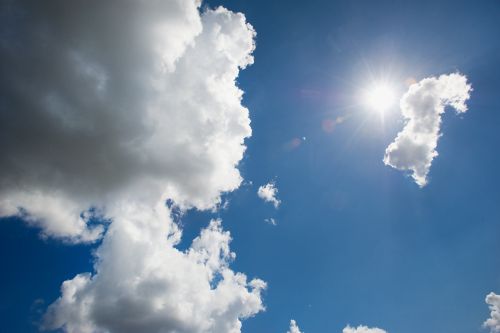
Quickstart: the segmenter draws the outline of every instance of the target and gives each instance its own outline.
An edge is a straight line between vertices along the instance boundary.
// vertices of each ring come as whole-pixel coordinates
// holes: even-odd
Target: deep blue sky
[[[233,237],[232,248],[238,255],[233,268],[264,280],[270,285],[265,295],[266,312],[244,322],[243,333],[285,332],[292,317],[306,333],[340,332],[346,324],[376,326],[393,333],[451,332],[458,333],[482,332],[481,324],[490,315],[484,300],[487,293],[500,290],[500,184],[496,173],[500,170],[500,100],[500,1],[494,1],[222,1],[208,1],[211,6],[221,5],[244,13],[257,32],[255,64],[242,72],[238,85],[245,91],[244,104],[250,109],[253,133],[240,169],[246,180],[254,182],[229,195],[230,207],[216,214],[191,212],[184,217],[185,246],[213,216],[220,216]],[[445,113],[438,149],[439,155],[432,165],[429,184],[421,190],[408,176],[382,164],[384,150],[404,124],[396,107],[386,114],[385,122],[359,104],[358,92],[373,77],[390,77],[401,93],[405,90],[405,80],[410,77],[417,79],[457,71],[467,75],[474,89],[467,113],[458,117],[452,112]],[[91,268],[91,246],[63,246],[56,241],[40,241],[36,232],[11,219],[0,222],[0,265],[0,311],[5,332],[37,332],[32,324],[39,316],[37,298],[49,303],[58,297],[60,282]],[[277,210],[256,197],[257,187],[275,179],[283,205]],[[346,118],[330,132],[323,131],[322,122],[339,117]],[[307,138],[293,150],[289,144],[294,138]],[[277,218],[278,226],[272,226],[263,221],[270,217]]]

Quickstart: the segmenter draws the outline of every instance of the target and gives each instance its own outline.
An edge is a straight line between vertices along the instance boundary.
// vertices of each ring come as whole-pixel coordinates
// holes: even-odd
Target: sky
[[[3,330],[10,333],[49,331],[72,333],[267,333],[340,332],[345,333],[500,332],[500,191],[498,183],[500,106],[500,3],[496,1],[245,1],[71,1],[2,1],[0,9],[0,90],[0,308]]]

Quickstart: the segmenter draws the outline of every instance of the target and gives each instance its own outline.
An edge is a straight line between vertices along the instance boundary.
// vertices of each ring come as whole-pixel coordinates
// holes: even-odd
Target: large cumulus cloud
[[[41,227],[45,236],[52,236],[75,242],[96,240],[102,234],[102,228],[89,228],[89,208],[93,207],[108,217],[108,207],[120,200],[153,204],[169,197],[182,207],[210,208],[218,204],[220,192],[235,190],[242,181],[237,166],[245,150],[244,139],[251,135],[248,110],[241,105],[242,92],[234,82],[240,70],[253,62],[254,32],[243,16],[222,8],[200,12],[200,1],[169,0],[163,1],[33,1],[11,2],[2,7],[0,42],[1,52],[0,151],[0,216],[21,215],[27,222]]]
[[[0,133],[0,217],[18,215],[30,224],[40,227],[43,235],[71,242],[91,242],[103,236],[104,228],[92,226],[94,218],[110,220],[101,245],[95,251],[94,271],[80,274],[62,284],[61,295],[47,310],[41,327],[45,329],[60,329],[69,333],[182,333],[206,332],[239,333],[241,321],[263,310],[261,291],[267,286],[259,279],[248,280],[245,275],[231,270],[230,263],[236,256],[229,248],[230,235],[222,229],[221,221],[212,221],[184,252],[176,247],[181,238],[181,232],[164,200],[171,199],[182,209],[192,208],[206,209],[218,206],[222,192],[236,190],[242,180],[237,167],[245,150],[244,140],[251,135],[248,110],[241,105],[242,91],[235,85],[239,70],[252,63],[255,32],[242,15],[223,8],[200,10],[201,3],[195,0],[109,1],[76,1],[51,0],[43,2],[28,1],[8,2],[1,7],[0,34],[1,68]]]
[[[421,187],[426,185],[429,171],[433,160],[438,154],[436,149],[438,140],[440,136],[441,117],[447,105],[455,109],[457,113],[465,113],[467,109],[466,102],[470,97],[471,85],[467,83],[467,76],[457,73],[447,75],[427,78],[417,83],[412,85],[400,101],[401,112],[407,121],[405,126],[395,139],[387,148],[385,152],[384,163],[399,170],[410,171],[415,182]]]

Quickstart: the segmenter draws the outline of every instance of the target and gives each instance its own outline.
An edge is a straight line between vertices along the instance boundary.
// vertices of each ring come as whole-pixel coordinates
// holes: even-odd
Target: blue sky
[[[484,299],[489,292],[500,292],[500,192],[496,173],[500,170],[499,141],[500,41],[498,37],[500,5],[498,1],[318,1],[305,2],[227,1],[209,1],[204,4],[212,8],[221,5],[235,12],[242,12],[257,32],[254,64],[240,72],[237,83],[244,92],[243,104],[250,112],[252,136],[245,141],[247,149],[238,167],[245,181],[239,188],[222,196],[230,205],[215,212],[190,210],[182,216],[183,239],[178,247],[186,249],[212,218],[222,218],[224,229],[232,233],[231,249],[237,254],[231,269],[265,280],[268,286],[262,297],[266,310],[243,322],[242,333],[286,332],[290,319],[295,319],[304,332],[340,332],[348,324],[382,328],[388,332],[452,332],[456,333],[489,332],[481,325],[490,315]],[[55,239],[40,240],[39,229],[28,227],[16,217],[2,218],[0,225],[1,243],[0,307],[5,332],[38,332],[36,325],[47,306],[60,296],[60,283],[82,272],[92,271],[92,253],[100,243],[67,245]],[[416,80],[455,72],[466,75],[473,88],[466,113],[458,115],[449,107],[443,116],[437,156],[432,163],[427,185],[421,189],[407,174],[383,164],[385,150],[405,124],[396,104],[385,112],[383,119],[360,102],[360,91],[373,80],[388,79],[400,98],[406,91],[408,78]],[[277,209],[257,196],[257,187],[275,181],[281,203]],[[343,119],[331,129],[324,126],[337,119]],[[266,224],[267,217],[276,219],[277,225]]]

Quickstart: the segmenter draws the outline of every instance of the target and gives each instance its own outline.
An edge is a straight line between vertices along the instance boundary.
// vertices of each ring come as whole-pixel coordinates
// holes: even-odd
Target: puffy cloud
[[[132,333],[136,332],[153,333],[198,333],[209,332],[232,333],[240,332],[241,320],[254,315],[264,309],[260,293],[267,286],[263,281],[256,279],[248,281],[245,275],[231,270],[228,266],[235,255],[229,248],[230,234],[222,230],[220,220],[213,220],[192,243],[188,250],[180,251],[174,246],[180,241],[180,231],[170,218],[168,209],[164,204],[156,207],[128,205],[120,208],[123,213],[110,226],[102,245],[96,252],[95,273],[84,273],[64,282],[61,289],[61,297],[50,306],[44,318],[43,329],[62,329],[69,333]]]
[[[500,296],[492,292],[486,296],[485,302],[489,305],[490,312],[490,318],[484,322],[483,326],[489,328],[492,332],[496,332],[494,333],[500,332]]]
[[[281,203],[281,202],[277,197],[278,190],[274,182],[271,182],[266,184],[259,187],[257,193],[259,198],[263,199],[265,202],[269,202],[273,204],[275,208],[278,208]]]
[[[405,126],[392,143],[386,148],[384,160],[385,164],[404,171],[411,171],[413,179],[421,187],[426,185],[429,171],[433,160],[438,154],[436,150],[438,140],[440,136],[441,117],[447,105],[455,109],[457,113],[463,113],[467,111],[466,101],[470,98],[471,85],[467,83],[467,76],[457,73],[447,75],[427,78],[411,85],[400,101],[401,112],[407,121]]]
[[[297,324],[296,325],[296,321],[292,319],[290,322],[290,327],[287,333],[301,333],[301,332]]]
[[[229,266],[235,255],[230,249],[230,234],[222,230],[220,220],[212,221],[184,252],[177,249],[182,234],[164,200],[171,199],[181,208],[207,209],[219,206],[221,193],[236,189],[242,180],[237,167],[245,151],[244,139],[251,135],[248,110],[241,105],[242,93],[235,82],[240,70],[252,63],[255,32],[242,15],[222,8],[200,12],[200,0],[109,1],[50,0],[42,4],[32,1],[10,2],[0,8],[1,99],[0,105],[0,217],[16,215],[41,228],[43,236],[60,238],[70,242],[91,242],[103,236],[103,226],[92,227],[95,218],[110,220],[101,245],[95,250],[94,272],[80,274],[62,284],[60,297],[46,311],[42,329],[61,329],[69,333],[167,333],[240,332],[242,320],[264,310],[260,293],[267,286],[261,279],[248,280],[244,274],[232,271]]]
[[[361,325],[357,327],[352,327],[348,325],[343,329],[343,333],[388,333],[384,330],[379,328],[370,328],[366,326],[361,326]]]
[[[110,219],[109,207],[120,201],[152,204],[169,197],[183,208],[194,207],[204,209],[216,206],[220,201],[220,193],[237,189],[242,180],[237,166],[245,151],[244,140],[251,135],[248,110],[241,105],[242,93],[235,83],[239,70],[252,63],[255,32],[242,15],[220,8],[199,13],[200,1],[169,0],[163,1],[75,1],[51,0],[42,4],[35,1],[10,2],[1,8],[0,37],[1,75],[0,133],[0,216],[20,215],[31,224],[42,228],[43,235],[61,238],[71,242],[92,241],[102,236],[102,226],[92,227],[87,209],[95,208]]]

